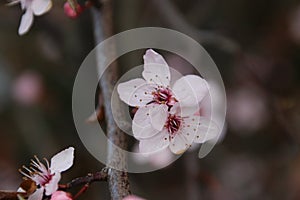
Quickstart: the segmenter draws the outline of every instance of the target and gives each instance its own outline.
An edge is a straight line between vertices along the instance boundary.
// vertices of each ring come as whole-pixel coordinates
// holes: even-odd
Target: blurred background
[[[198,150],[188,152],[173,164],[159,171],[143,174],[130,174],[131,189],[133,193],[150,200],[177,199],[197,200],[201,199],[216,200],[279,199],[300,200],[300,103],[299,83],[300,79],[300,2],[295,0],[280,1],[276,0],[225,0],[150,0],[146,1],[132,0],[124,1],[116,0],[114,6],[115,15],[114,20],[116,33],[136,27],[155,26],[170,28],[180,31],[194,38],[202,44],[218,66],[223,78],[227,94],[228,104],[226,128],[223,137],[208,156],[200,160],[197,156]],[[34,24],[29,33],[21,37],[17,33],[22,12],[19,5],[7,8],[5,1],[1,1],[0,14],[0,190],[16,190],[22,177],[17,170],[24,164],[28,165],[30,158],[34,155],[50,158],[54,154],[71,145],[76,148],[75,164],[72,169],[64,173],[62,183],[98,170],[103,166],[87,152],[76,132],[72,116],[72,87],[78,69],[81,63],[94,46],[92,19],[88,9],[76,19],[70,19],[64,13],[63,6],[64,2],[55,0],[54,6],[48,14],[35,18]],[[109,199],[106,183],[94,183],[80,199]],[[123,56],[120,60],[120,71],[124,73],[131,67],[142,64],[142,55],[145,51],[139,51]],[[184,71],[188,69],[187,63],[175,56],[163,52],[169,64]],[[169,159],[169,154],[160,159],[146,161],[154,165],[160,165]]]

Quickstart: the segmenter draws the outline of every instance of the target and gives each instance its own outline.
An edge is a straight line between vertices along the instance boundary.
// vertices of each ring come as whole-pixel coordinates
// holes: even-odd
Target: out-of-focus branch
[[[26,196],[26,194],[24,193],[14,192],[4,191],[0,191],[0,200],[18,200],[18,195]]]
[[[173,29],[180,31],[192,37],[198,41],[203,44],[210,44],[220,48],[227,52],[232,53],[233,53],[237,52],[240,48],[238,44],[236,42],[229,38],[211,31],[198,30],[192,26],[186,21],[184,17],[172,3],[170,0],[153,0],[151,1],[161,18],[166,24],[168,26]]]
[[[114,145],[124,149],[127,147],[127,143],[125,135],[117,126],[114,119],[111,108],[111,98],[113,87],[117,81],[117,62],[115,62],[109,66],[109,67],[101,78],[100,82],[100,86],[101,92],[103,99],[105,111],[105,118],[107,125],[107,136],[111,143],[108,144],[108,152],[107,159],[109,165],[119,166],[119,169],[124,169],[123,171],[119,171],[111,168],[108,169],[108,175],[107,179],[109,184],[109,188],[111,195],[111,200],[120,200],[129,195],[130,194],[129,185],[128,175],[126,171],[126,159],[124,154],[122,150],[117,149]],[[112,0],[106,0],[102,2],[102,6],[101,11],[94,9],[92,12],[94,24],[94,33],[96,45],[105,39],[113,35],[112,4]],[[103,66],[103,58],[110,57],[115,54],[115,45],[111,44],[106,50],[105,52],[97,52],[97,67],[99,71],[103,71],[105,66]],[[99,55],[103,53],[105,55]]]

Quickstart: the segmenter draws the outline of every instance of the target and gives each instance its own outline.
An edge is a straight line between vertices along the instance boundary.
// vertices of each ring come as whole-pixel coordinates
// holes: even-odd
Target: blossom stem
[[[93,182],[107,181],[107,175],[108,177],[107,168],[103,168],[101,171],[91,174],[93,173],[91,173],[86,176],[82,177],[79,177],[74,179],[68,183],[67,184],[63,184],[59,185],[59,188],[64,190],[72,188],[76,186],[81,185],[91,184]]]
[[[89,183],[86,183],[80,190],[75,196],[74,194],[73,200],[77,199],[80,195],[81,195],[88,189],[89,185]]]

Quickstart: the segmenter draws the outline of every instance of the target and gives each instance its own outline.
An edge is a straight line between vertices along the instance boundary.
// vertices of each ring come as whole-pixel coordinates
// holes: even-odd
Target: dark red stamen
[[[169,106],[173,106],[177,101],[173,95],[170,89],[166,88],[159,88],[154,92],[153,93],[154,98],[153,101],[159,104],[165,104]]]
[[[179,129],[182,122],[182,121],[181,117],[177,117],[179,116],[169,114],[168,119],[165,125],[165,126],[167,129],[171,137],[176,134]]]

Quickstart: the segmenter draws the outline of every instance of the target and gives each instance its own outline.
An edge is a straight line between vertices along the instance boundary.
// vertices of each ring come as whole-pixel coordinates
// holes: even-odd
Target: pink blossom
[[[263,126],[267,122],[268,118],[268,111],[263,94],[261,94],[257,89],[248,87],[250,88],[240,89],[236,91],[229,93],[228,98],[228,110],[227,119],[230,126],[239,133],[240,130],[247,130],[251,132],[257,130]]]
[[[52,6],[52,4],[51,0],[13,0],[10,4],[10,5],[14,5],[15,4],[20,3],[21,5],[22,10],[26,12],[22,16],[18,32],[20,36],[28,32],[33,23],[34,17],[35,16],[39,16],[44,14],[50,10]]]
[[[15,80],[12,91],[13,93],[13,97],[17,102],[28,105],[36,103],[40,98],[42,94],[42,80],[38,73],[32,72],[26,72],[22,74]]]
[[[71,200],[73,199],[70,193],[69,193],[62,191],[57,191],[55,192],[51,195],[51,199],[49,200]]]
[[[57,191],[58,187],[58,183],[61,178],[61,172],[62,172],[68,169],[73,165],[74,153],[74,147],[70,147],[62,151],[55,155],[51,159],[51,163],[49,164],[48,160],[44,158],[46,165],[44,165],[35,155],[35,160],[31,160],[31,165],[28,169],[26,166],[23,166],[24,171],[19,170],[26,178],[30,179],[36,183],[39,187],[33,194],[29,196],[28,200],[41,200],[45,190],[45,194],[48,196],[52,194]]]
[[[135,79],[119,84],[117,89],[121,100],[127,104],[134,107],[138,107],[145,106],[151,104],[159,105],[164,104],[168,106],[172,106],[179,101],[181,106],[185,107],[189,107],[198,106],[198,103],[207,95],[208,89],[208,85],[206,81],[200,77],[195,75],[188,75],[181,78],[176,81],[172,87],[170,87],[171,76],[169,67],[168,65],[162,56],[151,49],[149,49],[144,56],[144,70],[142,74],[144,79],[140,78]]]
[[[219,130],[216,124],[206,118],[189,114],[190,111],[186,112],[184,107],[181,108],[177,102],[168,112],[168,107],[165,105],[156,106],[150,105],[139,108],[134,117],[133,124],[133,134],[136,139],[140,140],[139,147],[141,153],[152,153],[168,147],[175,154],[181,154],[189,148],[193,142],[196,143],[203,143],[214,138],[217,134]]]
[[[193,142],[198,143],[202,143],[215,137],[218,132],[218,127],[214,123],[207,119],[199,116],[194,115],[199,109],[199,104],[208,93],[208,83],[200,77],[195,75],[187,75],[180,78],[170,88],[170,83],[171,77],[169,67],[162,56],[150,49],[145,52],[144,59],[144,70],[142,74],[145,79],[137,78],[118,85],[118,92],[121,100],[131,106],[140,107],[135,114],[132,127],[134,137],[140,141],[139,145],[141,153],[153,153],[169,147],[172,152],[176,154],[182,154]]]
[[[122,199],[125,200],[147,200],[145,199],[134,195],[130,195],[124,198]]]

